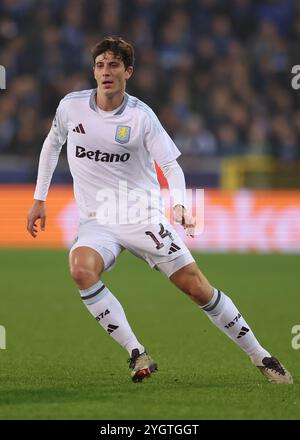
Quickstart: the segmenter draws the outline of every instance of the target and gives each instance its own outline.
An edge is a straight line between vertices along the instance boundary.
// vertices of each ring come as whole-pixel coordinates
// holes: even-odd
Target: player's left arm
[[[152,157],[158,164],[162,170],[168,182],[171,196],[173,200],[173,210],[174,220],[185,228],[187,235],[193,236],[194,234],[195,223],[186,209],[186,188],[184,174],[176,159],[180,156],[180,152],[168,134],[164,129],[154,112],[149,108],[148,116],[145,120],[145,141],[146,147]]]
[[[184,175],[182,169],[178,163],[176,159],[175,159],[160,166],[167,180],[172,200],[173,211],[174,221],[182,225],[186,229],[186,234],[193,237],[194,235],[194,230],[196,225],[194,220],[186,208],[186,187]]]

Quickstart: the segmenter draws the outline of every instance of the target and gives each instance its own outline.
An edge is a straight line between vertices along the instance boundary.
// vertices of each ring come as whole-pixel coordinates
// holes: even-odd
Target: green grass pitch
[[[76,288],[68,273],[67,251],[28,251],[0,250],[1,291],[0,324],[6,327],[7,343],[6,350],[0,350],[0,419],[161,419],[300,419],[300,350],[291,349],[292,326],[300,323],[299,255],[196,255],[199,266],[213,284],[228,293],[233,299],[263,345],[281,360],[293,374],[295,385],[269,385],[238,347],[210,323],[206,316],[162,275],[128,253],[121,256],[115,269],[104,276],[104,281],[122,303],[133,329],[159,366],[159,372],[141,384],[131,383],[127,360],[128,356],[90,315],[82,303]]]

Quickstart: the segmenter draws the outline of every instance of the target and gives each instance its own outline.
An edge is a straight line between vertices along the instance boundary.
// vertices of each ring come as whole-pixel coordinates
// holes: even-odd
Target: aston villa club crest
[[[115,138],[116,141],[122,144],[124,144],[128,142],[130,138],[131,127],[118,125],[116,129],[116,133]]]

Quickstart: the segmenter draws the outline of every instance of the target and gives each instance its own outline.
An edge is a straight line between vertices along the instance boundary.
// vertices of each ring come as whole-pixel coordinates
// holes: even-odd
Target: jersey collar
[[[89,105],[91,109],[97,112],[97,108],[96,99],[95,100],[97,89],[93,89],[91,94],[90,96]],[[124,98],[122,105],[119,109],[114,115],[121,115],[124,111],[127,105],[129,97],[127,93],[125,93]]]

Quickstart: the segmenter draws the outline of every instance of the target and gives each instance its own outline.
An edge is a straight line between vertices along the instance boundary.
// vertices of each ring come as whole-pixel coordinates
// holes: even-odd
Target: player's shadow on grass
[[[91,401],[95,401],[111,399],[111,388],[106,390],[94,387],[89,389],[80,388],[71,390],[69,387],[47,387],[42,389],[20,390],[1,391],[0,402],[0,407],[10,405],[13,407],[24,404],[57,404],[73,402],[74,404],[86,400]],[[125,393],[129,393],[127,389]],[[1,417],[1,409],[0,411],[0,419]]]
[[[217,390],[232,388],[238,388],[246,392],[256,389],[265,384],[254,380],[229,380],[228,376],[220,376],[218,379],[210,377],[200,377],[197,375],[188,378],[184,377],[171,376],[158,378],[154,377],[143,383],[137,384],[131,383],[129,379],[125,377],[122,382],[112,375],[111,380],[107,383],[97,380],[93,383],[89,381],[72,386],[68,385],[64,386],[51,386],[28,389],[15,389],[11,388],[6,391],[2,389],[0,395],[0,406],[28,404],[37,404],[66,403],[70,402],[74,403],[86,400],[91,401],[110,400],[113,394],[116,401],[121,398],[127,398],[129,393],[146,394],[156,392],[160,394],[165,391],[166,393],[179,391],[189,393],[189,390],[194,393],[196,389],[202,390],[206,389]]]

